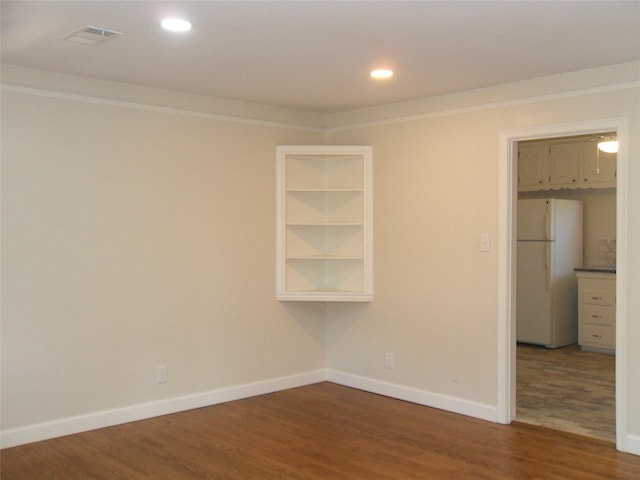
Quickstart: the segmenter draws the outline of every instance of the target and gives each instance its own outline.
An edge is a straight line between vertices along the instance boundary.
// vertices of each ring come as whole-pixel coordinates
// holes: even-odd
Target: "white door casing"
[[[516,410],[516,247],[517,165],[517,142],[529,140],[616,131],[620,146],[617,156],[617,209],[616,228],[617,232],[616,319],[616,445],[618,450],[629,451],[627,439],[627,349],[625,341],[627,334],[627,282],[628,216],[627,212],[628,184],[627,166],[628,162],[628,119],[623,117],[571,123],[547,125],[503,131],[499,133],[499,179],[498,264],[498,344],[497,421],[508,425],[515,418]]]

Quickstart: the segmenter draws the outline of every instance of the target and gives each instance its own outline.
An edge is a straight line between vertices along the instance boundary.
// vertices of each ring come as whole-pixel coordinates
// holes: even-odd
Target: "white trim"
[[[640,87],[640,80],[635,80],[563,92],[491,102],[408,115],[386,114],[387,118],[357,123],[353,122],[348,122],[344,125],[332,127],[312,127],[291,123],[254,119],[238,116],[217,114],[184,108],[158,106],[146,103],[111,99],[99,97],[24,86],[7,83],[1,83],[0,88],[5,91],[52,98],[80,102],[161,113],[196,117],[228,122],[277,128],[282,128],[327,134],[355,129],[401,123],[475,112],[565,99],[583,96],[595,95]],[[385,115],[376,109],[376,113],[370,113],[363,110],[363,116]],[[385,111],[390,111],[402,103],[397,103],[384,106]],[[330,123],[332,115],[328,114],[324,116],[325,123]]]
[[[499,192],[498,287],[498,366],[497,419],[503,423],[510,423],[515,417],[515,340],[513,336],[515,326],[513,273],[515,268],[512,256],[514,241],[514,207],[517,196],[513,164],[517,161],[512,149],[515,142],[523,140],[616,131],[621,145],[617,158],[617,283],[616,332],[616,417],[617,449],[630,452],[638,451],[638,445],[634,437],[627,434],[627,297],[628,274],[627,269],[627,226],[629,222],[627,210],[629,186],[628,169],[628,118],[610,118],[571,123],[539,126],[499,132]]]
[[[500,131],[499,140],[499,153],[500,163],[499,167],[498,232],[498,342],[497,373],[498,384],[497,407],[497,419],[499,423],[508,424],[515,418],[515,356],[511,354],[511,346],[515,344],[515,329],[510,319],[514,317],[515,305],[512,299],[515,299],[515,262],[511,261],[513,254],[513,244],[511,240],[514,236],[515,213],[513,207],[514,194],[513,189],[517,176],[517,169],[513,167],[513,162],[515,143],[504,133]]]
[[[640,455],[640,436],[636,435],[628,434],[624,440],[624,448],[620,448],[618,445],[618,449],[625,452],[637,455]]]
[[[325,132],[325,128],[302,126],[298,124],[254,119],[237,116],[217,114],[176,107],[167,107],[129,101],[118,100],[78,94],[14,85],[4,83],[0,85],[2,90],[9,92],[17,93],[92,104],[137,110],[166,114],[186,116],[242,124],[276,128],[284,128],[288,129],[319,133]]]
[[[328,370],[327,380],[334,383],[418,404],[480,419],[495,422],[497,418],[496,406],[467,400],[391,383],[375,379],[332,370]]]
[[[87,431],[197,408],[214,405],[231,401],[321,382],[326,380],[326,370],[322,369],[295,375],[281,377],[189,395],[133,405],[121,408],[81,415],[3,431],[0,434],[0,445],[5,448],[48,439]]]
[[[498,101],[447,109],[409,115],[391,115],[387,118],[356,123],[347,121],[345,125],[329,127],[324,130],[328,133],[332,133],[356,129],[380,126],[462,114],[495,109],[560,100],[584,96],[595,95],[640,87],[640,81],[636,80],[582,89],[536,96],[528,96],[511,100]],[[369,113],[363,110],[362,116],[384,115],[384,112]],[[389,109],[400,104],[391,104],[383,108]],[[331,119],[331,113],[326,118]],[[353,111],[348,114],[358,113]]]
[[[196,394],[177,397],[61,419],[8,430],[0,432],[0,446],[6,448],[97,429],[218,404],[326,381],[438,409],[493,422],[497,422],[497,414],[495,406],[444,395],[338,371],[322,369],[299,374],[209,391]]]
[[[228,402],[326,381],[417,404],[488,421],[501,423],[499,407],[449,396],[338,371],[322,369],[301,374],[282,377],[195,394],[177,397],[47,422],[0,432],[0,448],[8,448],[34,442],[155,417]],[[624,448],[618,449],[634,454],[640,455],[640,436],[626,435],[624,441]]]
[[[617,157],[616,242],[616,369],[616,443],[618,449],[630,452],[629,442],[627,413],[628,397],[627,387],[628,357],[628,338],[627,289],[629,280],[628,273],[628,228],[630,224],[628,216],[629,194],[629,182],[628,167],[629,151],[628,146],[629,142],[628,119],[624,118],[618,121],[616,127],[619,144],[619,149]],[[635,453],[640,454],[640,444],[636,442]]]

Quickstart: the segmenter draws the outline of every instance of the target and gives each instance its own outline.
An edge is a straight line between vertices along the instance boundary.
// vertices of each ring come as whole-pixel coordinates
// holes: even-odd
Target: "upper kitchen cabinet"
[[[527,142],[519,144],[518,157],[518,182],[519,190],[525,191],[542,190],[547,189],[549,181],[548,167],[549,163],[548,158],[549,142]]]
[[[549,184],[550,188],[565,188],[578,185],[580,174],[580,164],[582,156],[582,142],[567,142],[565,143],[550,143],[548,152],[549,176]]]
[[[601,151],[597,148],[597,139],[583,143],[583,155],[581,177],[581,182],[583,186],[588,187],[610,188],[616,186],[616,176],[617,170],[616,165],[617,155],[614,153],[609,153]]]
[[[371,173],[372,147],[358,146],[278,146],[277,154],[277,299],[307,301],[371,301],[373,297],[372,246],[372,177]]]
[[[597,140],[592,138],[576,138],[542,141],[520,142],[518,149],[518,190],[522,192],[546,190],[588,188],[611,188],[616,186],[616,154],[599,151],[597,147]]]

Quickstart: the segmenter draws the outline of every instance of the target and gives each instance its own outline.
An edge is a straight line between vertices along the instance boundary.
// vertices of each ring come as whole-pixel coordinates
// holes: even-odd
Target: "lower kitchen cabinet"
[[[578,283],[578,290],[579,344],[583,350],[593,351],[611,354],[615,353],[616,296],[616,277],[615,273],[599,271],[577,271]]]

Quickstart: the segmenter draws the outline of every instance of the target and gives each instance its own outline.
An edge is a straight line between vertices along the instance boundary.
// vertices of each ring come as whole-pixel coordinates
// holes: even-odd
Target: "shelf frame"
[[[276,210],[277,214],[276,253],[276,298],[282,301],[336,301],[367,302],[373,300],[373,223],[372,200],[372,148],[368,146],[277,146]],[[321,193],[321,195],[357,194],[363,205],[354,205],[358,214],[354,215],[354,221],[336,221],[343,218],[332,217],[331,212],[312,212],[317,216],[328,220],[323,221],[287,218],[289,196]],[[307,255],[307,251],[313,251],[317,242],[312,242],[295,252],[290,252],[287,243],[288,232],[294,235],[293,228],[317,228],[325,230],[323,234],[330,235],[331,229],[358,228],[358,237],[351,239],[351,246],[362,245],[357,254],[344,254],[322,251]],[[335,271],[324,273],[320,270],[313,275],[325,279],[321,282],[310,280],[308,284],[302,282],[294,288],[287,272],[295,264],[304,266],[305,262],[331,264]],[[340,262],[347,266],[358,265],[357,282],[349,277],[349,285],[331,285],[331,277],[340,277]],[[299,178],[288,178],[288,161],[302,163],[294,167],[299,170]],[[322,161],[337,171],[328,173],[323,169]],[[341,162],[345,162],[345,175],[340,174]],[[298,245],[305,240],[295,238]],[[354,282],[359,285],[353,289]],[[346,277],[350,272],[345,270]]]

